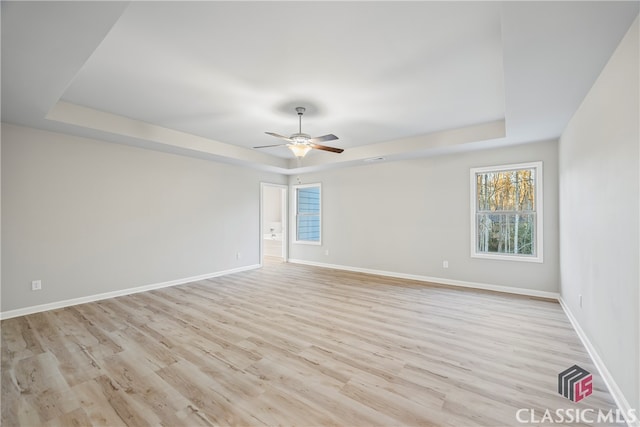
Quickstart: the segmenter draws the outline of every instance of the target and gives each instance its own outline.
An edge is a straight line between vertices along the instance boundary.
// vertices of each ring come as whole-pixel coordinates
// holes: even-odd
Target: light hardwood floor
[[[2,321],[2,426],[162,425],[166,426],[259,425],[306,426],[509,426],[518,425],[516,410],[531,407],[541,416],[546,409],[569,408],[613,409],[613,400],[558,303],[506,294],[433,286],[417,282],[282,263],[269,263],[264,268],[204,281],[45,312]],[[576,404],[557,394],[557,374],[575,363],[594,374],[594,394]]]

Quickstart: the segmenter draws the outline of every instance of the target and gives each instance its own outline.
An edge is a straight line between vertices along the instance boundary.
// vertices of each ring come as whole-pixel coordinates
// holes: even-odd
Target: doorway
[[[287,215],[287,198],[288,187],[284,185],[261,183],[260,224],[260,242],[261,264],[264,264],[265,259],[282,262],[287,261],[287,232],[288,228]]]

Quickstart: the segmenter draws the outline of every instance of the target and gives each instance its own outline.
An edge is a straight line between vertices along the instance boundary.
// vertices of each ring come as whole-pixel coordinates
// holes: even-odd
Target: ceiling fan
[[[312,137],[307,134],[301,132],[301,124],[302,116],[306,109],[303,107],[296,107],[296,111],[299,117],[299,132],[295,133],[288,137],[271,132],[264,132],[267,134],[284,140],[288,142],[287,144],[281,144],[260,146],[254,147],[255,149],[282,146],[287,146],[293,153],[296,157],[301,158],[305,156],[311,149],[315,149],[337,153],[342,153],[344,150],[340,148],[336,148],[317,144],[319,142],[329,141],[338,139],[338,137],[332,134],[328,134],[320,137]]]

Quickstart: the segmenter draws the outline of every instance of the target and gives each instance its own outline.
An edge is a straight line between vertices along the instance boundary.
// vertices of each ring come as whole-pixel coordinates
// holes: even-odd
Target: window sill
[[[484,254],[472,253],[471,258],[492,260],[507,261],[525,262],[534,263],[543,263],[543,256],[523,256],[519,255],[497,254]]]

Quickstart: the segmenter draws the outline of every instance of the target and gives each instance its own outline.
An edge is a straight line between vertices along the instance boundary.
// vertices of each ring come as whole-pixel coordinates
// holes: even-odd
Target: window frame
[[[543,218],[544,209],[543,200],[543,161],[531,162],[501,165],[485,167],[476,167],[470,169],[470,197],[471,215],[470,252],[472,258],[513,261],[526,262],[543,263],[543,252],[544,244],[543,237],[544,233]],[[477,175],[482,173],[493,172],[502,172],[523,169],[531,169],[535,170],[535,231],[534,235],[535,243],[535,255],[478,252],[477,231],[478,196],[477,195]]]
[[[294,222],[293,243],[297,244],[314,245],[318,246],[322,245],[322,221],[323,223],[322,214],[322,188],[321,183],[312,183],[310,184],[299,184],[293,186],[293,215]],[[316,186],[319,190],[319,209],[317,214],[319,218],[319,233],[318,240],[298,240],[298,219],[299,215],[298,208],[298,189],[312,188]]]

